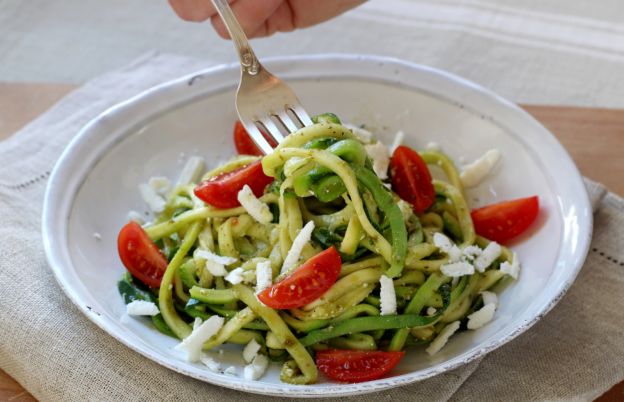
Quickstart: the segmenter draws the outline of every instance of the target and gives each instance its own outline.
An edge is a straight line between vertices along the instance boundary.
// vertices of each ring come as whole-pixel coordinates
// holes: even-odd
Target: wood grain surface
[[[624,196],[624,159],[622,155],[624,148],[624,110],[580,108],[559,106],[525,105],[524,108],[552,132],[569,152],[583,175],[603,183],[613,192]],[[69,85],[41,83],[0,83],[0,140],[7,138],[37,116],[45,111],[75,87]],[[6,373],[0,369],[0,401],[23,402],[36,400]],[[624,381],[615,386],[596,401],[602,402],[616,402],[624,401]]]

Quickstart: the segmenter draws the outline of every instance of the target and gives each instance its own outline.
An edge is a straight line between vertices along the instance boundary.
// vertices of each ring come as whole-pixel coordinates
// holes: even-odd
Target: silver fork
[[[284,136],[304,126],[312,125],[312,121],[294,93],[289,86],[265,69],[257,59],[251,47],[245,34],[232,11],[227,0],[211,0],[228,30],[239,56],[241,65],[241,78],[236,97],[236,107],[239,118],[252,139],[265,154],[271,153],[274,149],[259,131],[262,130],[269,135],[278,143],[284,141]]]

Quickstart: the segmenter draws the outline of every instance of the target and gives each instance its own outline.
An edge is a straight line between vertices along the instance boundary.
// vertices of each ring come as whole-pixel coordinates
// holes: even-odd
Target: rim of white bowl
[[[593,220],[591,205],[580,173],[565,149],[546,128],[518,106],[481,86],[448,72],[394,58],[371,55],[345,54],[321,54],[268,58],[262,61],[272,72],[281,77],[295,79],[312,79],[309,72],[297,75],[297,64],[313,65],[318,68],[326,62],[382,67],[405,71],[414,71],[427,75],[434,81],[444,82],[498,109],[505,118],[520,122],[539,134],[541,143],[559,157],[559,163],[567,172],[566,192],[576,192],[576,205],[568,205],[568,200],[559,197],[558,212],[574,207],[578,218],[574,225],[564,220],[562,245],[572,237],[576,245],[568,256],[573,262],[573,270],[566,271],[567,275],[559,280],[553,291],[555,296],[546,304],[530,309],[525,309],[521,317],[507,326],[514,328],[498,338],[485,340],[480,347],[426,369],[358,384],[330,384],[317,387],[294,386],[287,384],[269,384],[258,381],[250,385],[232,379],[225,379],[209,372],[199,373],[187,370],[172,360],[157,356],[142,345],[133,343],[115,333],[105,319],[86,304],[72,288],[81,284],[71,283],[65,268],[72,265],[67,243],[68,222],[76,194],[95,163],[117,143],[133,132],[132,128],[160,114],[202,97],[233,87],[237,83],[215,84],[208,90],[191,95],[179,96],[184,99],[173,102],[169,99],[172,92],[192,87],[195,81],[223,74],[237,73],[240,67],[237,63],[221,65],[199,71],[156,86],[108,109],[83,127],[64,150],[53,169],[45,192],[42,216],[42,231],[44,248],[48,262],[61,288],[77,307],[93,322],[123,344],[146,357],[177,372],[217,385],[248,392],[274,396],[313,397],[347,396],[379,391],[420,381],[459,367],[481,357],[513,339],[531,327],[557,304],[569,289],[581,268],[588,252],[591,239]],[[104,146],[100,145],[88,168],[77,174],[72,165],[76,163],[72,156],[89,147],[98,132],[104,130],[129,111],[146,106],[141,120],[133,120],[121,130],[122,134],[105,142]],[[403,84],[386,76],[372,77],[370,71],[348,73],[333,70],[325,72],[324,78],[357,78]],[[451,101],[434,91],[412,87],[421,91]],[[62,184],[72,190],[67,192],[53,191]],[[502,117],[484,116],[497,124]],[[525,141],[519,138],[527,147],[527,151],[532,149]],[[554,182],[549,176],[551,185],[564,185]],[[556,259],[561,259],[561,248]],[[505,130],[512,136],[512,130]],[[519,320],[519,324],[511,325]]]

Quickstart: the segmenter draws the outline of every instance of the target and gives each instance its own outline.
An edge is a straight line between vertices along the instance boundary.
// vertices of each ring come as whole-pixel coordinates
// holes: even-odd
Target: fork
[[[227,0],[212,0],[228,31],[238,53],[241,65],[241,77],[236,96],[236,108],[240,120],[252,139],[264,154],[270,154],[274,149],[260,131],[267,133],[275,142],[280,143],[284,140],[284,136],[302,127],[313,124],[311,119],[290,87],[267,70],[257,59],[251,47],[245,34],[230,7]]]

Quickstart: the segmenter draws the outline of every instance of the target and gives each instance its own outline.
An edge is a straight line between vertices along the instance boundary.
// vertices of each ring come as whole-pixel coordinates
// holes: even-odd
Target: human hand
[[[366,0],[230,0],[230,5],[247,36],[251,38],[269,36],[276,32],[288,32],[296,29],[308,27],[330,19],[364,2]],[[168,0],[177,15],[184,20],[199,22],[210,19],[215,30],[221,37],[229,39],[229,34],[226,28],[210,0]]]

